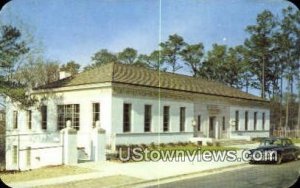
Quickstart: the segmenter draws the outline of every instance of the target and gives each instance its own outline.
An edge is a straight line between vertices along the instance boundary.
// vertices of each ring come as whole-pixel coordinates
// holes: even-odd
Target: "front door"
[[[215,123],[216,117],[215,116],[211,116],[210,118],[209,116],[209,137],[211,138],[215,138]]]

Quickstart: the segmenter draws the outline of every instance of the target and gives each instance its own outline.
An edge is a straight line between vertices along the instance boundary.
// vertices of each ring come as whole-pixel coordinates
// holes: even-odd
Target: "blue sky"
[[[33,35],[34,39],[43,45],[44,53],[47,58],[58,60],[63,64],[70,60],[74,60],[83,65],[91,63],[91,56],[100,49],[106,48],[114,52],[118,52],[127,47],[132,47],[143,53],[148,53],[157,48],[160,40],[165,41],[170,34],[176,33],[184,37],[187,42],[192,43],[203,42],[206,48],[209,49],[213,43],[227,44],[231,46],[242,43],[246,36],[244,29],[247,25],[255,23],[256,15],[265,9],[271,10],[275,15],[280,13],[282,8],[287,7],[290,3],[283,0],[172,0],[161,0],[161,21],[160,18],[160,1],[156,0],[47,0],[14,0],[3,8],[0,14],[0,22],[18,25],[22,25]]]
[[[0,13],[0,24],[6,23],[21,27],[33,36],[37,44],[41,44],[44,54],[47,59],[57,60],[62,63],[73,60],[84,66],[91,63],[91,56],[100,49],[106,48],[113,52],[118,52],[127,47],[131,47],[136,49],[141,53],[149,53],[158,48],[159,42],[167,40],[169,35],[176,33],[182,36],[189,43],[195,43],[202,42],[206,50],[210,50],[212,43],[225,44],[232,46],[242,44],[247,35],[245,28],[247,25],[256,24],[256,15],[266,9],[272,11],[274,15],[281,15],[281,10],[289,5],[295,6],[288,1],[282,0],[160,0],[50,0],[13,0],[4,7]],[[185,74],[189,74],[189,70],[186,67],[179,72]],[[260,91],[252,90],[251,93],[258,95]]]

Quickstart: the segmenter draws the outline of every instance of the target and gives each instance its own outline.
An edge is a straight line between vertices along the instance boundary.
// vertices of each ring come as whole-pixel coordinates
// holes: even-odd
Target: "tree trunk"
[[[262,79],[261,77],[262,81],[261,86],[262,86],[261,91],[261,96],[264,100],[265,96],[265,61],[263,56],[262,61]]]

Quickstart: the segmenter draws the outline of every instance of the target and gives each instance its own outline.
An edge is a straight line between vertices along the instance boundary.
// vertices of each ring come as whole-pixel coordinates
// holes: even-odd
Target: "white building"
[[[184,142],[190,141],[197,134],[197,140],[214,139],[248,139],[252,137],[269,137],[269,119],[270,115],[269,102],[262,99],[216,82],[181,75],[155,71],[135,66],[115,63],[110,63],[91,70],[86,71],[72,77],[68,77],[48,85],[33,90],[30,95],[38,100],[37,104],[28,109],[21,109],[18,105],[7,100],[7,135],[31,134],[38,134],[53,135],[37,139],[34,143],[44,142],[48,144],[59,138],[59,131],[65,127],[68,119],[72,127],[77,130],[77,147],[84,150],[87,156],[91,158],[91,133],[96,124],[100,121],[100,126],[106,131],[107,145],[112,148],[120,144],[149,144],[153,142],[157,143]],[[19,156],[11,150],[18,150],[17,146],[8,148],[7,158],[12,159],[10,163]]]

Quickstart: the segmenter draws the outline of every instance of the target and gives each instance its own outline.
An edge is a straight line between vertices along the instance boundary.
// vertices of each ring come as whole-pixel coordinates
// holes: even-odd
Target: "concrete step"
[[[82,148],[77,148],[78,154],[78,160],[89,160],[90,159],[87,153],[86,152],[84,147],[80,147]]]
[[[253,141],[241,140],[220,140],[217,142],[219,142],[221,146],[236,145],[251,144],[255,143]]]

